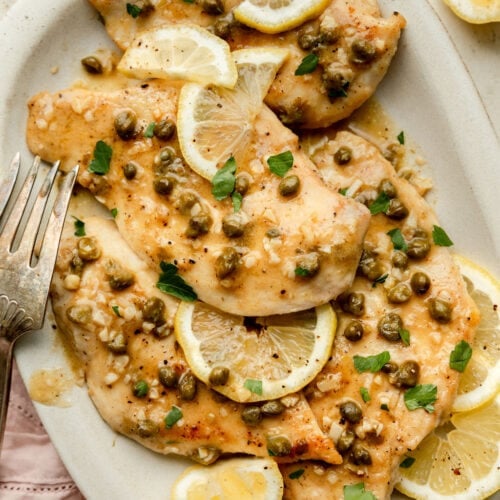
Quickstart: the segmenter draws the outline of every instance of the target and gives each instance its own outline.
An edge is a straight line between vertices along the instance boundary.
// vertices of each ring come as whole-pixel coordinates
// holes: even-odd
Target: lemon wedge
[[[233,458],[226,460],[222,460],[211,466],[196,465],[188,468],[177,480],[172,487],[171,500],[281,500],[283,493],[283,480],[277,464],[271,459],[251,458]]]
[[[443,0],[458,17],[470,23],[477,24],[481,24],[500,21],[500,0]]]
[[[336,316],[330,304],[323,305],[311,310],[283,315],[255,318],[246,318],[221,312],[200,302],[191,303],[183,302],[179,306],[175,319],[175,335],[194,374],[213,389],[238,402],[252,402],[275,399],[300,390],[318,374],[330,356],[336,329]],[[214,373],[226,372],[225,380],[214,381]]]
[[[256,29],[262,32],[271,34],[283,32],[292,29],[317,16],[324,10],[331,0],[243,0],[234,10],[235,18],[243,24]]]
[[[129,77],[138,79],[155,78],[192,81],[204,84],[212,84],[230,88],[235,86],[237,79],[237,70],[228,43],[201,27],[185,25],[163,27],[140,33],[133,41],[122,57],[118,65],[118,70]]]
[[[401,480],[395,487],[403,493],[413,498],[438,500],[442,499],[465,500],[478,500],[486,498],[500,489],[500,399],[500,395],[487,404],[473,410],[454,414],[449,422],[433,431],[408,457],[415,461],[407,468],[400,468]]]
[[[452,408],[454,412],[473,409],[492,399],[500,389],[500,321],[499,312],[497,308],[500,303],[500,283],[485,270],[463,257],[455,256],[456,260],[466,281],[469,293],[479,309],[481,320],[477,328],[474,340],[472,344],[472,356],[460,379],[458,393]]]
[[[238,80],[235,87],[231,89],[193,84],[185,84],[180,92],[177,119],[177,133],[181,150],[184,158],[191,168],[204,178],[211,180],[217,171],[231,156],[235,156],[247,147],[254,121],[263,106],[263,100],[269,89],[279,68],[288,56],[288,51],[284,49],[259,48],[255,49],[244,49],[232,52],[238,71]]]

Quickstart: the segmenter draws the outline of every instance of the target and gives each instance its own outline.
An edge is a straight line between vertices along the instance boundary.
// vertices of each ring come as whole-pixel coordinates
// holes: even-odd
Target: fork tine
[[[19,172],[20,160],[20,153],[18,152],[14,157],[11,162],[10,167],[5,180],[0,187],[0,217],[2,217],[4,211],[12,194],[17,178]]]
[[[40,159],[37,155],[34,160],[31,168],[28,174],[4,228],[0,236],[0,248],[5,249],[10,249],[14,240],[15,235],[28,201],[36,178],[40,163]]]

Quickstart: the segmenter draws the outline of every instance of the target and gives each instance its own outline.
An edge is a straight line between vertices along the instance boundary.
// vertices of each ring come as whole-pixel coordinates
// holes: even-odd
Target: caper
[[[334,63],[325,67],[323,71],[321,76],[323,84],[328,93],[330,97],[338,97],[345,94],[349,86],[350,82],[349,78],[344,72],[340,71]]]
[[[217,278],[222,279],[226,278],[230,275],[236,271],[239,261],[239,254],[234,248],[230,247],[226,247],[222,252],[217,258],[215,264],[215,270]]]
[[[247,192],[250,185],[250,178],[248,174],[242,173],[237,175],[236,174],[235,181],[235,188],[234,186],[235,191],[243,195]]]
[[[352,149],[346,146],[342,146],[335,152],[334,157],[334,161],[339,165],[345,165],[349,163],[351,161],[352,157]]]
[[[344,331],[344,336],[349,340],[354,342],[359,340],[363,337],[364,331],[363,325],[360,321],[356,320],[351,320],[347,325]]]
[[[355,435],[353,431],[349,430],[344,430],[338,439],[336,443],[336,448],[339,453],[343,455],[348,452],[351,448],[353,444],[355,439]]]
[[[234,238],[242,236],[244,233],[245,227],[247,222],[244,216],[239,212],[233,213],[225,215],[222,221],[222,228],[225,235],[230,238]]]
[[[268,401],[261,406],[261,410],[264,415],[267,416],[276,416],[281,414],[285,410],[285,406],[281,401],[277,400],[271,400],[273,401]]]
[[[422,295],[426,293],[430,289],[431,283],[430,279],[427,274],[419,271],[413,274],[410,281],[411,287],[414,292],[418,295]]]
[[[188,372],[184,373],[179,380],[178,385],[179,395],[182,400],[189,401],[193,400],[196,394],[197,390],[197,382],[195,377],[192,373],[188,371]]]
[[[159,298],[154,296],[149,298],[148,298],[142,308],[142,315],[144,320],[148,322],[152,323],[158,326],[165,324],[165,303]]]
[[[186,231],[186,235],[191,238],[196,238],[204,234],[208,233],[212,223],[212,220],[209,214],[205,213],[199,213],[201,214],[191,216],[188,223],[188,227]]]
[[[80,276],[83,271],[84,265],[84,263],[80,256],[76,254],[75,256],[74,254],[70,262],[70,269],[72,274],[76,274]]]
[[[224,13],[224,5],[222,0],[202,0],[201,3],[202,10],[206,13],[210,15],[219,15],[223,13]]]
[[[132,272],[126,269],[120,264],[113,260],[109,260],[106,264],[106,275],[107,275],[110,287],[114,290],[122,290],[127,288],[131,286],[134,282],[134,276]]]
[[[149,419],[143,419],[139,421],[138,420],[136,428],[136,432],[139,436],[143,438],[147,438],[153,436],[158,433],[159,427],[153,420]]]
[[[216,19],[214,23],[211,28],[212,32],[217,36],[223,39],[227,39],[231,34],[231,30],[235,24],[235,20],[233,15],[229,13],[229,15]]]
[[[137,115],[133,110],[124,110],[118,114],[115,118],[114,123],[115,130],[119,137],[124,140],[128,140],[132,138],[136,135]]]
[[[343,293],[338,299],[340,306],[344,312],[352,314],[359,317],[363,315],[365,310],[365,298],[363,293],[357,292]]]
[[[390,376],[390,382],[394,385],[398,387],[413,387],[417,385],[419,376],[420,368],[418,363],[412,360],[409,360],[402,363],[398,369],[394,374]]]
[[[106,343],[107,348],[112,352],[116,354],[122,354],[127,352],[127,338],[121,331],[111,340]]]
[[[320,40],[319,35],[311,32],[300,32],[297,39],[298,44],[303,50],[308,51],[314,48],[319,44]]]
[[[383,179],[380,183],[378,188],[379,192],[384,193],[385,193],[387,197],[391,198],[391,199],[396,197],[397,196],[397,192],[395,187],[392,182],[388,179]]]
[[[149,391],[149,387],[148,383],[144,380],[139,380],[134,384],[133,389],[133,393],[135,397],[141,398],[146,397]]]
[[[358,443],[354,443],[350,456],[351,461],[356,465],[372,465],[372,460],[369,451]]]
[[[102,63],[99,58],[94,55],[90,55],[92,56],[87,56],[81,59],[81,63],[84,68],[88,73],[93,74],[102,74],[104,69]]]
[[[446,324],[451,321],[452,311],[452,307],[450,303],[438,297],[434,298],[431,298],[428,303],[428,307],[431,317],[440,323]]]
[[[312,252],[300,256],[297,260],[296,275],[306,278],[310,278],[314,276],[319,272],[320,266],[320,258],[318,252]]]
[[[410,258],[417,259],[422,259],[426,257],[430,250],[431,246],[427,235],[423,236],[416,236],[411,239],[408,243],[407,254]]]
[[[399,368],[398,364],[396,362],[392,361],[389,361],[383,365],[381,369],[382,372],[389,374],[396,373]]]
[[[155,174],[160,175],[164,175],[172,171],[172,165],[177,156],[175,149],[170,146],[164,146],[159,152],[156,156],[154,160],[154,170]]]
[[[357,423],[361,420],[362,416],[362,411],[358,404],[352,401],[348,401],[340,405],[340,413],[343,419],[353,424]]]
[[[374,60],[377,54],[375,46],[370,42],[364,39],[355,39],[351,46],[351,52],[350,59],[352,63],[359,64],[365,64],[370,62]]]
[[[388,291],[388,295],[387,295],[389,302],[394,303],[404,303],[408,301],[411,297],[412,291],[409,285],[405,283],[398,283]]]
[[[406,207],[399,198],[394,198],[390,200],[388,208],[385,212],[386,216],[392,219],[397,220],[401,220],[407,217],[409,213]]]
[[[284,436],[275,436],[267,438],[267,448],[271,456],[287,456],[291,454],[292,446],[288,438]]]
[[[125,164],[122,168],[124,175],[127,180],[131,180],[135,178],[137,173],[137,166],[132,162],[127,162],[129,163]]]
[[[378,278],[383,275],[385,270],[383,266],[379,260],[377,260],[376,256],[370,252],[364,250],[358,266],[358,271],[369,280],[374,281]]]
[[[172,191],[174,187],[175,183],[174,179],[170,176],[158,176],[153,180],[153,185],[155,192],[159,194],[164,196],[169,195]]]
[[[75,323],[83,325],[89,323],[92,319],[92,310],[90,306],[86,305],[73,305],[66,310],[66,314],[69,320]]]
[[[101,251],[96,239],[93,237],[83,237],[78,240],[77,244],[78,256],[84,261],[93,261],[99,258],[101,254]]]
[[[173,388],[177,386],[179,378],[179,376],[175,369],[168,365],[160,368],[158,374],[159,380],[162,385],[167,388]]]
[[[321,26],[319,32],[319,36],[321,43],[326,44],[332,44],[336,43],[339,39],[341,35],[339,27]]]
[[[169,119],[163,119],[156,123],[155,124],[153,131],[154,136],[161,140],[169,140],[174,134],[176,130],[176,126],[173,120]]]
[[[270,228],[270,229],[266,231],[266,236],[269,238],[276,238],[280,236],[281,236],[281,232],[279,228]]]
[[[199,200],[198,196],[194,193],[190,191],[183,191],[180,195],[178,201],[179,210],[184,214],[188,214],[192,208]]]
[[[214,367],[211,371],[209,375],[209,381],[211,385],[216,386],[222,386],[226,384],[229,378],[230,372],[227,367]]]
[[[142,17],[150,13],[154,8],[154,7],[150,0],[137,0],[131,5],[135,5],[139,10],[138,15]]]
[[[400,269],[404,269],[407,267],[408,263],[408,257],[405,252],[404,252],[400,250],[395,250],[392,255],[392,258],[391,258],[393,266]]]
[[[280,181],[279,186],[279,192],[281,196],[286,197],[291,197],[296,195],[300,188],[301,183],[299,177],[296,175],[287,175]]]
[[[391,312],[386,314],[379,320],[378,325],[378,332],[386,339],[390,341],[396,341],[400,340],[400,331],[403,327],[403,323],[401,317],[396,313]]]
[[[247,425],[254,426],[258,425],[262,419],[262,413],[260,407],[254,405],[250,405],[245,407],[242,411],[241,416],[242,419]]]

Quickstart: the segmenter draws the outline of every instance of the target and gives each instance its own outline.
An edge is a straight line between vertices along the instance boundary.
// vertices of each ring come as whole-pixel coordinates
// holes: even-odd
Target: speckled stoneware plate
[[[435,185],[431,198],[442,224],[455,242],[456,250],[500,276],[500,222],[498,204],[500,155],[498,143],[475,89],[443,27],[431,7],[425,1],[385,0],[381,2],[385,13],[398,9],[409,20],[397,56],[377,95],[386,110],[418,145],[429,164]],[[26,103],[29,96],[41,90],[56,90],[67,86],[80,76],[80,59],[97,48],[111,44],[97,15],[85,0],[18,0],[0,23],[0,57],[2,72],[0,80],[0,179],[14,152],[21,149],[27,167],[31,157],[24,143],[24,128],[27,114]],[[166,499],[172,483],[187,464],[187,461],[157,455],[112,432],[100,418],[83,388],[75,387],[67,397],[71,404],[66,408],[35,404],[45,426],[69,471],[88,499]],[[28,381],[35,370],[65,367],[69,371],[62,349],[55,340],[52,330],[48,327],[45,332],[29,334],[16,348],[16,357],[24,380]],[[55,75],[50,70],[56,67],[60,69]]]

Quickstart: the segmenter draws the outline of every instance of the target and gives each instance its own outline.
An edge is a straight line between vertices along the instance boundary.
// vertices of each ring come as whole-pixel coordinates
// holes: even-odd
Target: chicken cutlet
[[[376,0],[333,0],[317,18],[294,29],[278,35],[269,35],[239,24],[234,18],[232,11],[241,1],[237,0],[214,1],[210,0],[190,3],[179,0],[168,0],[160,2],[140,1],[133,4],[124,0],[89,0],[104,19],[106,28],[112,39],[124,50],[131,45],[134,37],[142,31],[158,28],[167,24],[193,24],[205,27],[228,42],[232,50],[265,46],[286,48],[290,55],[278,74],[265,100],[268,105],[275,111],[284,124],[296,128],[315,128],[326,127],[350,115],[371,96],[386,73],[397,48],[401,32],[406,22],[401,14],[395,13],[387,18],[382,17]],[[295,74],[306,56],[313,57],[316,63],[303,74]],[[127,5],[138,5],[140,12],[135,18],[127,13]]]
[[[237,176],[245,185],[241,209],[235,212],[230,199],[217,201],[212,194],[212,185],[184,164],[175,134],[175,125],[178,87],[158,80],[111,92],[98,92],[82,89],[40,94],[30,99],[27,138],[31,151],[46,160],[61,159],[63,167],[80,164],[79,183],[90,190],[97,199],[116,214],[115,220],[122,235],[135,252],[159,272],[161,262],[173,263],[185,281],[192,286],[200,299],[220,310],[251,316],[278,314],[307,309],[324,303],[337,296],[351,285],[361,253],[363,239],[369,220],[369,213],[364,206],[329,189],[320,178],[308,157],[299,149],[297,137],[280,123],[274,114],[264,106],[256,120],[249,146],[236,158]],[[293,156],[293,166],[289,172],[295,183],[295,191],[283,191],[280,177],[272,173],[266,164],[267,157],[289,151]],[[99,144],[111,150],[110,170],[95,172]],[[169,136],[146,137],[144,131],[151,122],[171,125]],[[131,119],[134,124],[133,133],[128,128]]]
[[[317,463],[302,464],[283,468],[286,485],[285,499],[343,498],[343,486],[363,482],[365,489],[380,499],[388,498],[398,477],[398,469],[406,452],[415,448],[426,435],[449,417],[452,402],[456,394],[459,372],[450,368],[450,353],[461,340],[471,343],[479,315],[466,290],[464,282],[442,237],[436,235],[437,219],[432,209],[408,181],[399,177],[392,166],[371,143],[349,132],[340,132],[312,156],[328,185],[371,206],[373,214],[364,244],[364,250],[353,286],[337,300],[339,325],[331,359],[317,378],[305,391],[312,409],[323,431],[332,437],[344,458],[343,465],[332,467]],[[289,474],[299,469],[305,471],[296,479],[290,479]]]
[[[66,225],[51,291],[52,302],[57,324],[71,341],[82,364],[90,397],[104,420],[115,430],[160,453],[184,455],[207,465],[223,454],[242,453],[265,457],[273,452],[279,461],[295,461],[309,458],[338,464],[341,459],[330,438],[321,431],[303,395],[299,393],[290,395],[273,404],[280,409],[258,422],[244,421],[245,405],[230,401],[197,380],[190,370],[172,332],[173,319],[179,301],[156,288],[157,276],[128,246],[119,233],[113,221],[98,216],[84,219],[85,236],[76,237],[70,220]]]

